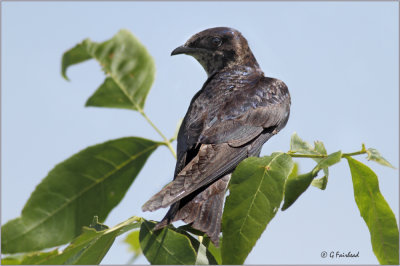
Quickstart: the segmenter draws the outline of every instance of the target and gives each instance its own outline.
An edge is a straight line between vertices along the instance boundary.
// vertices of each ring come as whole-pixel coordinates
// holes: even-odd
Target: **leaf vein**
[[[147,148],[136,154],[131,156],[130,158],[119,165],[119,168],[114,169],[105,174],[103,177],[99,178],[99,182],[97,183],[93,183],[87,187],[85,188],[75,196],[68,200],[58,208],[51,212],[51,216],[48,216],[43,219],[39,222],[23,231],[19,234],[16,234],[14,238],[11,238],[6,241],[4,241],[5,243],[10,242],[22,236],[28,232],[36,228],[48,220],[52,216],[54,215],[70,204],[70,203],[74,201],[80,197],[87,191],[91,189],[102,181],[103,181],[111,176],[116,172],[129,163],[134,160],[141,156],[152,149],[156,148],[159,144],[157,143]]]
[[[185,265],[186,263],[182,261],[176,256],[175,257],[175,253],[166,248],[162,243],[156,236],[155,239],[165,251],[177,260],[181,265]],[[151,228],[145,223],[144,224],[147,228],[147,229],[150,233],[151,235],[155,235],[154,234]],[[166,229],[163,230],[170,230],[166,228]]]
[[[114,167],[112,168],[118,168],[118,164],[117,166],[115,163],[108,159],[98,155],[94,157],[96,159],[100,161],[102,161],[112,166]]]
[[[97,180],[95,177],[93,177],[90,175],[82,173],[80,173],[81,176],[86,178],[87,179],[88,179],[97,183],[98,182],[98,178]]]
[[[283,156],[283,153],[282,153],[271,159],[271,160],[268,164],[264,169],[264,172],[262,177],[257,188],[256,192],[253,197],[250,205],[248,209],[244,220],[240,227],[239,232],[242,236],[243,235],[242,231],[243,227],[246,222],[249,215],[250,211],[253,207],[256,196],[260,190],[261,185],[263,182],[266,175],[267,170],[268,172],[267,168],[269,168],[274,160],[276,160],[278,157]]]

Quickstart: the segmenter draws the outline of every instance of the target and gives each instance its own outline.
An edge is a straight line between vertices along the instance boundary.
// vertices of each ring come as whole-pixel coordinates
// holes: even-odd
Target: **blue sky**
[[[160,2],[2,2],[2,26],[1,133],[2,223],[18,216],[30,194],[38,184],[56,164],[88,146],[126,136],[137,136],[160,140],[158,136],[138,113],[126,110],[84,107],[85,101],[103,81],[104,75],[96,62],[90,61],[70,68],[68,72],[71,82],[65,81],[59,73],[62,53],[87,37],[95,41],[103,41],[111,37],[121,28],[129,29],[144,44],[155,59],[157,69],[156,80],[147,100],[145,110],[154,123],[168,136],[172,136],[178,120],[184,116],[191,98],[201,87],[206,78],[205,72],[194,59],[186,56],[170,57],[170,52],[198,31],[214,26],[230,26],[242,32],[267,76],[281,79],[288,85],[292,98],[291,116],[285,129],[265,144],[261,154],[267,155],[275,151],[288,151],[291,133],[296,132],[307,141],[322,140],[329,152],[351,152],[359,150],[362,142],[377,149],[395,166],[399,168],[399,105],[398,2],[388,2]],[[368,229],[360,216],[353,197],[351,178],[346,161],[331,168],[327,191],[311,188],[289,209],[276,215],[247,259],[247,264],[312,264],[373,264],[378,263],[372,251]],[[166,148],[161,147],[151,157],[121,203],[111,212],[105,223],[112,226],[134,215],[157,220],[161,219],[166,210],[143,214],[139,207],[173,177],[174,159]],[[356,157],[371,167],[379,177],[381,191],[398,218],[399,200],[398,171],[365,160],[363,156]],[[131,256],[119,237],[102,263],[124,264]],[[321,251],[360,252],[360,258],[342,259],[320,258]],[[300,171],[309,171],[313,165],[312,160],[300,159]],[[143,256],[136,263],[147,263]]]

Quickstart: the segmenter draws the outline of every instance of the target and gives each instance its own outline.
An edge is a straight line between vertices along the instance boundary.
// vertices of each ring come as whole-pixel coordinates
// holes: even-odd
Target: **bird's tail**
[[[219,245],[219,236],[221,229],[222,212],[225,194],[231,175],[230,173],[221,178],[205,189],[201,190],[197,194],[193,193],[194,195],[190,195],[171,205],[169,210],[163,219],[155,226],[153,230],[157,230],[162,228],[175,221],[182,220],[186,223],[191,225],[194,228],[207,234],[212,242],[217,246]]]

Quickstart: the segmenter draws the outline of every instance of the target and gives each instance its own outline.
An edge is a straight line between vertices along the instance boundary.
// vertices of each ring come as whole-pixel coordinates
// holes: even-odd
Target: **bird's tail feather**
[[[153,230],[157,230],[162,228],[175,221],[182,220],[186,223],[190,224],[193,228],[206,233],[212,242],[217,246],[219,245],[219,236],[221,229],[222,210],[224,201],[225,194],[231,175],[231,173],[218,180],[208,187],[190,198],[184,198],[178,202],[172,204],[169,210],[163,219],[155,226]]]

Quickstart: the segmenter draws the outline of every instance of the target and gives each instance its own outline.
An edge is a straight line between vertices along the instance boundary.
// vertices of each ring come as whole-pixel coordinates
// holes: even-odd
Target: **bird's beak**
[[[191,54],[197,50],[196,48],[191,48],[184,45],[182,46],[180,46],[175,49],[171,52],[171,56],[179,54]]]

